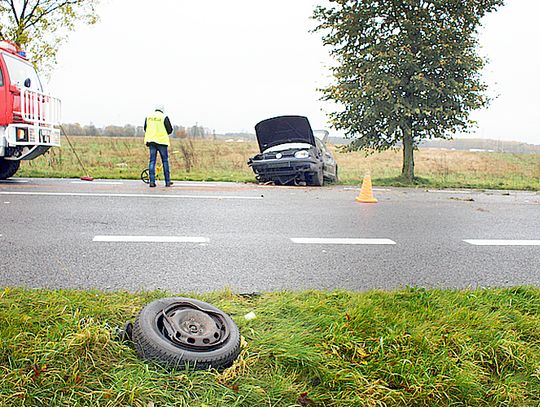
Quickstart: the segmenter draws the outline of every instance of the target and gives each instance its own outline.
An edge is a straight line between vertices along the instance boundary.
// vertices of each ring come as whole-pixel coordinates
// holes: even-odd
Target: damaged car
[[[249,159],[248,164],[254,172],[259,183],[268,183],[272,182],[278,185],[301,185],[322,186],[325,182],[338,182],[338,167],[334,158],[325,144],[328,136],[328,131],[313,131],[307,118],[303,116],[280,116],[261,121],[255,127],[260,153]]]

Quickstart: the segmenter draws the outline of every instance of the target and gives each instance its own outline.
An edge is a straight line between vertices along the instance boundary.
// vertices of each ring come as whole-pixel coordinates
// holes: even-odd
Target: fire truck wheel
[[[3,159],[0,158],[0,180],[4,180],[12,176],[16,173],[19,168],[20,164],[20,161],[7,160]]]
[[[143,308],[134,323],[132,337],[136,350],[140,357],[157,363],[167,368],[181,369],[186,367],[199,370],[214,369],[223,369],[231,366],[240,353],[240,334],[238,328],[232,319],[226,314],[212,305],[195,299],[174,297],[161,299],[153,302]]]

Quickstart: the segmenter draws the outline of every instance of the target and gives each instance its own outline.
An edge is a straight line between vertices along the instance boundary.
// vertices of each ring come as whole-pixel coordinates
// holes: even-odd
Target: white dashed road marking
[[[120,236],[103,235],[99,236],[95,236],[93,239],[93,242],[114,242],[137,243],[205,243],[209,242],[209,239],[204,237],[175,236]]]
[[[472,245],[481,246],[540,246],[540,240],[488,240],[472,239],[468,239],[463,241]]]
[[[433,193],[437,193],[456,194],[471,194],[472,192],[473,191],[468,191],[450,190],[427,190],[427,192]]]
[[[329,244],[352,245],[393,245],[397,243],[389,239],[363,238],[291,238],[291,242],[299,244]]]
[[[0,191],[0,195],[19,195],[42,196],[63,196],[86,197],[115,197],[138,198],[165,198],[188,199],[204,199],[227,200],[260,200],[264,197],[246,196],[210,195],[196,195],[156,194],[152,193],[144,194],[127,194],[87,193],[66,193],[44,192],[16,192]]]

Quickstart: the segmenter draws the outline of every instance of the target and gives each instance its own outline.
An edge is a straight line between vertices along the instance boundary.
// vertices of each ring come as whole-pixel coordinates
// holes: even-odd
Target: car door
[[[336,172],[336,163],[332,155],[324,143],[320,140],[316,138],[316,143],[318,148],[321,152],[322,157],[323,161],[323,174],[325,178],[331,178],[329,179],[335,178]]]

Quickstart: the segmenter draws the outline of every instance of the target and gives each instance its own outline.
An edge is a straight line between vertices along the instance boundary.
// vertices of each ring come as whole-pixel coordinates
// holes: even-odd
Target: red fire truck
[[[33,65],[28,61],[24,52],[13,43],[6,41],[0,41],[0,179],[5,179],[14,175],[19,168],[21,160],[31,160],[43,154],[51,148],[60,146],[60,112],[61,104],[60,100],[44,93],[39,77]]]

